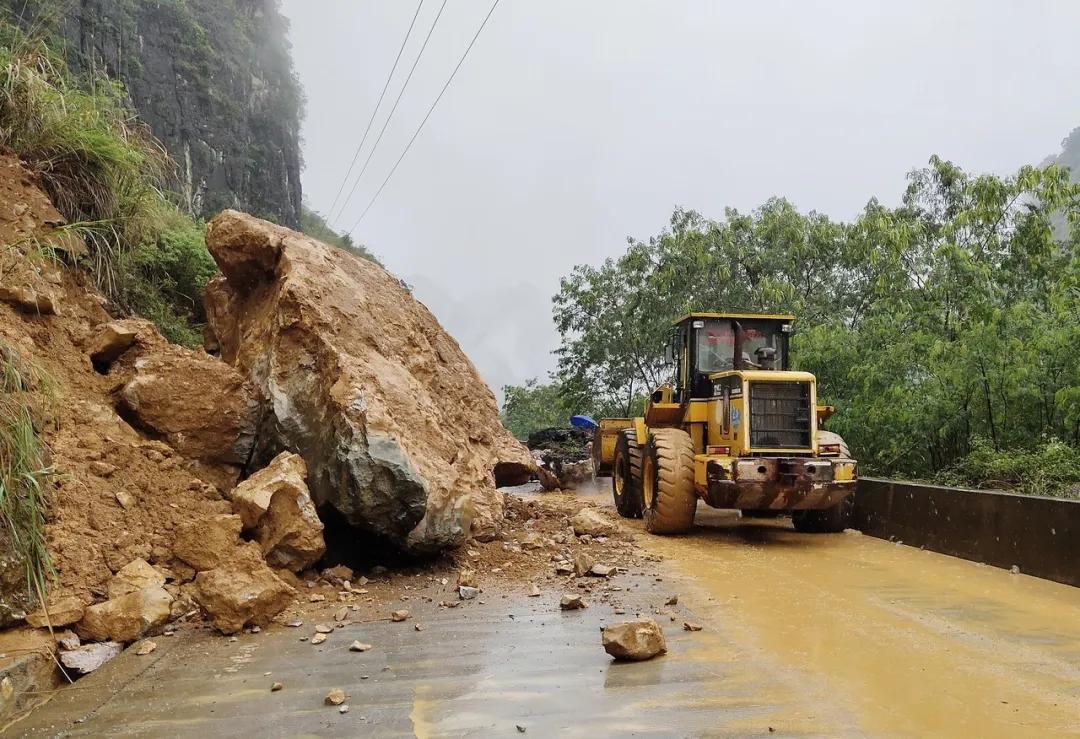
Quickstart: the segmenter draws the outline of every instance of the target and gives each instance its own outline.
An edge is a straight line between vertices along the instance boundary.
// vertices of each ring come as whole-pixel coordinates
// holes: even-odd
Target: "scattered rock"
[[[165,585],[166,577],[143,559],[139,558],[131,561],[116,573],[108,583],[107,592],[110,599],[119,597],[138,590],[151,587],[161,587]]]
[[[339,564],[333,567],[327,568],[322,571],[322,576],[329,581],[336,584],[343,584],[347,582],[351,583],[355,575],[354,571],[348,566]]]
[[[574,554],[573,561],[574,574],[580,577],[586,575],[592,569],[595,564],[595,560],[584,552],[580,551]]]
[[[343,690],[339,689],[332,689],[326,696],[324,700],[325,705],[340,706],[347,698],[347,696]]]
[[[572,563],[564,561],[557,561],[555,568],[556,575],[566,575],[573,574],[575,570],[574,566]]]
[[[560,600],[560,608],[563,610],[574,610],[586,608],[586,604],[581,596],[573,594],[564,594]]]
[[[333,632],[333,626],[329,624],[318,624],[314,627],[316,632],[322,634],[328,634]]]
[[[609,521],[600,513],[594,509],[586,507],[582,509],[569,520],[576,536],[588,535],[592,536],[607,535],[614,533],[615,525]]]
[[[126,491],[122,490],[116,493],[115,497],[117,501],[124,510],[130,510],[136,505],[136,500],[133,495]]]
[[[459,597],[463,600],[470,600],[475,598],[480,594],[480,590],[478,588],[466,586],[458,586]]]
[[[136,647],[135,652],[136,656],[146,656],[156,650],[157,644],[150,640],[145,640]]]
[[[319,594],[312,594],[309,598],[309,602],[315,603],[316,602],[324,602],[326,599],[325,595]]]
[[[31,627],[38,628],[44,628],[50,625],[54,628],[66,626],[77,622],[84,617],[85,608],[82,602],[77,598],[70,596],[55,600],[49,603],[47,609],[40,609],[27,615],[26,620]]]
[[[687,631],[695,632],[703,630],[703,626],[699,623],[687,621],[683,623],[683,629]]]
[[[133,320],[114,321],[99,325],[92,336],[88,341],[85,348],[95,366],[100,370],[104,370],[134,344],[138,334],[140,323],[137,319]]]
[[[317,645],[322,643],[326,641],[327,637],[325,633],[318,633],[311,637],[310,643],[313,645]]]
[[[278,577],[263,561],[257,544],[249,543],[240,549],[236,557],[217,568],[199,573],[195,580],[195,598],[207,613],[214,626],[224,633],[229,634],[238,633],[247,623],[265,627],[274,617],[288,606],[295,594],[295,590]]]
[[[53,296],[46,293],[39,292],[28,287],[19,287],[8,285],[0,285],[0,302],[6,302],[23,312],[42,315],[55,315],[57,311]]]
[[[84,675],[94,671],[107,662],[122,653],[123,647],[120,643],[110,641],[84,645],[72,650],[61,652],[60,657],[61,664],[68,669]]]
[[[346,704],[339,706],[338,710],[340,714],[345,714],[349,712],[349,706]]]
[[[395,622],[401,622],[407,620],[410,616],[409,610],[405,609],[399,609],[401,610],[396,610],[391,613],[391,620]]]
[[[77,625],[77,630],[81,638],[90,641],[110,641],[129,643],[138,640],[151,629],[165,623],[170,617],[173,598],[163,587],[153,586],[140,589],[86,608],[84,615]]]
[[[296,628],[302,626],[304,622],[299,619],[293,619],[284,624],[288,627]]]
[[[470,568],[465,568],[458,571],[457,581],[458,587],[463,586],[475,588],[478,587],[478,584],[475,571]]]
[[[218,515],[197,517],[178,526],[174,532],[173,551],[176,556],[200,572],[224,566],[237,555],[242,524],[240,516],[233,514],[220,514]]]
[[[282,682],[273,682],[270,688],[271,692],[276,692],[281,690],[285,687]]]
[[[597,564],[590,568],[587,574],[599,577],[609,577],[616,573],[616,567],[607,565]]]
[[[369,644],[362,643],[359,641],[353,641],[351,645],[349,646],[349,650],[355,652],[365,652],[370,650],[374,647]]]
[[[1013,565],[1010,569],[1010,573],[1016,575],[1016,574],[1020,574],[1021,571],[1019,566],[1017,565]]]
[[[116,466],[102,461],[94,461],[89,464],[89,469],[92,474],[105,479],[110,478],[117,470]]]
[[[537,584],[533,583],[530,588],[530,593],[529,591],[528,597],[539,597],[541,594],[541,590]]]
[[[669,606],[673,606],[677,605],[680,597],[676,594],[671,596],[665,601],[664,605]]]
[[[652,619],[642,619],[605,626],[602,633],[602,641],[605,651],[617,660],[641,661],[649,659],[666,652],[666,643],[661,627]]]
[[[305,481],[307,469],[301,456],[284,451],[273,459],[269,464],[235,487],[230,496],[236,511],[240,516],[243,530],[253,530],[270,565],[298,572],[315,563],[325,552],[323,525],[316,512]]]
[[[334,615],[334,620],[338,622],[343,622],[348,616],[348,608],[344,606],[336,611]]]

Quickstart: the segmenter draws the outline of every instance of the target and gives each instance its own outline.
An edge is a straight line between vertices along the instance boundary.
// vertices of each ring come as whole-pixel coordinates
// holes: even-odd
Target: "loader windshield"
[[[779,322],[768,320],[742,320],[739,324],[742,328],[742,367],[748,369],[781,369],[787,367],[786,356],[787,343],[781,331]],[[697,329],[696,346],[697,371],[703,373],[711,373],[735,369],[734,355],[735,345],[735,322],[729,319],[709,319],[702,328]]]

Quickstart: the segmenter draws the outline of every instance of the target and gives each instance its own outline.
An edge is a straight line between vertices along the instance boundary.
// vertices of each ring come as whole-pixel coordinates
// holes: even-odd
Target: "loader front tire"
[[[642,451],[637,442],[636,433],[633,429],[625,429],[620,432],[617,438],[612,470],[612,489],[615,506],[620,516],[627,518],[640,518],[642,514],[642,497],[641,492],[642,470]]]
[[[686,532],[692,527],[696,510],[697,500],[694,482],[694,450],[691,438],[684,430],[672,428],[662,428],[653,430],[644,450],[642,472],[643,510],[646,530],[655,534],[677,534]]]

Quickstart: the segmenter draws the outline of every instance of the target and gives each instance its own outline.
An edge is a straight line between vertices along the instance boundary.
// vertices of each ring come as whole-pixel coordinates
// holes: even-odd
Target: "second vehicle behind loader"
[[[857,476],[857,465],[840,436],[820,428],[833,409],[817,405],[815,375],[789,369],[789,342],[794,316],[723,313],[694,313],[675,321],[668,358],[675,364],[675,382],[658,387],[649,398],[643,418],[602,419],[592,445],[597,474],[611,473],[615,505],[623,517],[644,517],[647,530],[659,534],[683,533],[692,526],[699,498],[714,507],[739,509],[748,514],[765,511],[790,511],[796,530],[808,532],[837,532],[847,527]]]

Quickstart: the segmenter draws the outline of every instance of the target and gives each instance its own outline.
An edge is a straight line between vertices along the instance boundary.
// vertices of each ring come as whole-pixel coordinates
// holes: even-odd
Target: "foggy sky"
[[[662,230],[677,205],[720,218],[726,205],[749,210],[776,194],[839,219],[853,217],[872,195],[895,204],[905,186],[904,174],[938,154],[971,171],[1005,174],[1058,152],[1061,140],[1080,123],[1080,43],[1080,2],[906,2],[888,1],[774,2],[503,0],[408,156],[354,235],[405,280],[459,342],[494,390],[548,374],[558,338],[551,321],[551,297],[572,267],[622,253],[628,234],[643,239]],[[307,93],[303,186],[307,203],[327,213],[417,5],[415,0],[284,0],[298,75]],[[339,227],[351,227],[394,163],[489,8],[490,0],[450,0],[390,126]],[[442,0],[426,0],[368,144],[373,141]]]

